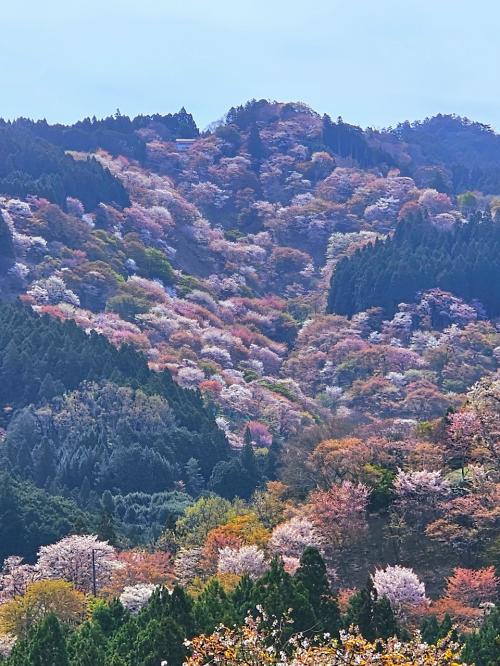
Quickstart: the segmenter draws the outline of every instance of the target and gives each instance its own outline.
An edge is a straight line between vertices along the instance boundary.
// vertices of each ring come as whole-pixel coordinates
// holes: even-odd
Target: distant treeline
[[[152,129],[165,140],[180,138],[195,138],[200,134],[192,115],[183,108],[177,113],[169,114],[138,115],[134,119],[118,112],[114,115],[102,119],[86,118],[71,125],[57,124],[50,125],[46,120],[35,121],[28,119],[20,118],[12,122],[0,121],[0,125],[28,130],[32,134],[66,150],[90,152],[101,148],[115,155],[122,155],[139,159],[145,156],[147,141],[135,132],[139,130]]]
[[[43,197],[64,207],[67,196],[81,200],[87,210],[93,210],[101,201],[121,207],[130,205],[128,194],[121,183],[95,159],[77,160],[64,152],[69,150],[91,152],[101,148],[115,155],[122,155],[136,159],[144,159],[146,152],[146,139],[137,131],[149,129],[165,139],[198,137],[198,129],[191,115],[183,109],[177,114],[138,116],[132,119],[119,113],[101,120],[87,118],[72,125],[50,124],[45,120],[35,121],[23,118],[12,121],[0,120],[0,194],[22,197],[33,195]]]
[[[73,197],[81,200],[87,210],[93,209],[101,202],[107,202],[122,207],[130,204],[128,195],[122,184],[105,168],[96,159],[76,160],[66,154],[63,149],[37,136],[27,129],[14,125],[4,124],[0,128],[0,193],[18,197],[33,195],[45,198],[64,207],[67,197]]]

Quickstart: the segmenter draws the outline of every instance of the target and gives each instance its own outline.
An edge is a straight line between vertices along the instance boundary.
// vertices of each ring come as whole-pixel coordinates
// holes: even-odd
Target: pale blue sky
[[[254,97],[306,102],[320,112],[363,125],[384,126],[406,119],[422,118],[441,111],[459,113],[500,128],[500,2],[496,0],[50,0],[2,0],[0,10],[0,115],[6,117],[27,116],[67,122],[89,115],[107,116],[118,107],[127,114],[177,111],[183,104],[194,116],[201,128],[221,116],[228,108]]]

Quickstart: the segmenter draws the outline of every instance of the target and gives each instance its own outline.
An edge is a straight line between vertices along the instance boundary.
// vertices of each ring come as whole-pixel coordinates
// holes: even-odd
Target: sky
[[[316,110],[361,126],[386,127],[407,119],[420,119],[436,113],[456,113],[500,128],[500,38],[500,1],[492,0],[215,0],[3,0],[0,15],[0,116],[44,118],[51,122],[73,122],[85,116],[107,117],[118,109],[125,114],[174,112],[185,106],[202,128],[223,116],[230,107],[254,98],[305,102]]]

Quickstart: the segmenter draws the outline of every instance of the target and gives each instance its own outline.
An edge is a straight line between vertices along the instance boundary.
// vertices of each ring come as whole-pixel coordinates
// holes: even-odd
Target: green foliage
[[[15,256],[12,235],[10,229],[0,213],[0,274],[4,273],[13,264]]]
[[[462,655],[463,660],[467,663],[473,663],[477,666],[497,666],[500,662],[500,608],[497,607],[491,611],[478,631],[474,632],[467,637]]]
[[[119,206],[125,206],[130,204],[128,195],[122,184],[94,158],[83,160],[75,160],[61,149],[46,141],[35,136],[25,129],[3,123],[0,127],[0,191],[15,196],[38,195],[64,207],[67,196],[79,198],[87,209],[93,209],[101,202],[114,203]]]
[[[21,482],[10,477],[7,473],[3,472],[0,476],[0,561],[13,554],[21,555],[27,559],[32,560],[40,546],[57,541],[72,531],[77,522],[87,525],[91,522],[91,517],[78,509],[74,502],[64,498],[51,495],[27,482]]]
[[[386,598],[378,599],[371,577],[368,581],[367,586],[354,594],[349,601],[349,606],[345,623],[348,628],[351,625],[357,626],[364,638],[371,641],[377,638],[387,638],[399,635],[400,629],[397,622],[389,602]]]
[[[363,167],[368,167],[384,163],[388,165],[393,165],[393,158],[387,153],[370,145],[363,131],[360,127],[344,123],[340,117],[336,123],[332,121],[328,115],[323,116],[322,136],[323,144],[336,154],[354,159]]]
[[[434,226],[419,213],[401,222],[393,237],[358,250],[352,257],[342,259],[332,277],[328,303],[328,311],[349,316],[375,306],[381,306],[386,316],[392,316],[400,302],[413,302],[417,292],[437,287],[451,292],[468,301],[479,299],[492,318],[500,314],[500,303],[494,286],[500,282],[500,226],[487,219],[474,218],[467,224],[456,224],[452,230],[438,232]]]
[[[454,641],[458,639],[457,633],[453,628],[453,623],[449,615],[447,613],[441,623],[438,621],[435,615],[424,618],[421,625],[421,629],[422,639],[429,644],[435,644],[440,640],[446,637],[452,632]]]
[[[263,158],[265,153],[265,149],[257,126],[254,122],[251,127],[249,133],[247,143],[248,150],[250,154],[255,160],[259,160]]]
[[[56,616],[52,614],[48,614],[32,631],[27,638],[18,642],[15,647],[8,661],[11,666],[62,666],[70,666],[64,633]]]
[[[337,636],[341,626],[340,612],[336,598],[332,594],[324,562],[318,550],[309,546],[304,552],[301,558],[299,567],[294,577],[296,582],[301,584],[306,591],[311,606],[315,615],[315,621],[313,635],[327,632],[333,636]]]
[[[230,600],[217,580],[212,580],[204,589],[195,602],[193,611],[195,620],[196,633],[201,634],[211,634],[217,626],[223,623],[232,624],[232,612]]]
[[[309,632],[315,623],[315,616],[314,609],[309,597],[310,593],[300,580],[296,580],[284,570],[283,563],[276,557],[271,563],[270,569],[256,583],[254,593],[254,605],[263,607],[267,614],[278,618],[288,615],[291,608],[291,619],[293,623],[285,633],[289,635],[295,632]]]
[[[142,160],[146,155],[145,141],[137,134],[138,130],[152,127],[165,139],[186,138],[194,138],[200,134],[191,114],[183,108],[177,113],[163,115],[159,114],[147,115],[140,115],[132,119],[118,111],[115,115],[103,119],[87,118],[72,125],[64,125],[60,124],[50,125],[44,120],[36,121],[21,118],[7,125],[4,121],[0,122],[4,126],[20,129],[66,150],[94,152],[100,147],[114,155],[122,155]]]
[[[410,145],[410,153],[413,157],[412,169],[418,181],[418,168],[425,164],[437,165],[439,169],[444,170],[454,192],[459,193],[468,190],[476,190],[486,193],[495,194],[500,191],[500,138],[491,128],[486,125],[453,115],[438,114],[421,122],[404,122],[391,131],[392,136]],[[440,186],[440,191],[445,191]]]

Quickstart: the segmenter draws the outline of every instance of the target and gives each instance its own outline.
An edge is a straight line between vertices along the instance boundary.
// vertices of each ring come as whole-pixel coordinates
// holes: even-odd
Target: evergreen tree
[[[39,486],[43,487],[55,477],[55,451],[53,442],[46,437],[42,437],[39,443],[35,447],[32,454],[33,468],[33,476],[35,483]]]
[[[160,620],[153,619],[138,633],[134,648],[133,663],[142,666],[157,666],[165,661],[171,666],[182,666],[186,653],[183,643],[185,638],[184,634],[178,624],[171,617],[167,617]]]
[[[5,221],[1,213],[0,214],[0,274],[7,271],[12,265],[15,259],[14,247],[12,235],[9,227]]]
[[[365,587],[353,595],[350,600],[346,620],[347,626],[353,625],[358,627],[363,637],[372,642],[375,638],[388,638],[399,634],[399,627],[389,602],[386,598],[379,599],[375,590],[371,576]]]
[[[118,542],[113,516],[108,510],[102,508],[99,517],[99,521],[97,525],[97,533],[99,540],[106,541],[112,545],[116,546]]]
[[[247,575],[245,575],[240,579],[231,596],[231,602],[233,609],[235,621],[239,625],[243,624],[248,614],[254,607],[255,585],[251,578]]]
[[[105,650],[105,639],[101,629],[97,623],[89,621],[82,625],[68,637],[67,644],[68,653],[71,666],[104,666]]]
[[[187,462],[185,466],[186,489],[193,497],[197,497],[202,492],[205,485],[204,479],[201,473],[201,468],[197,459],[191,457]]]
[[[243,498],[249,498],[261,480],[261,474],[258,466],[253,447],[249,429],[247,428],[245,432],[245,442],[240,455],[240,462],[243,473],[239,480],[240,486],[240,491],[239,496]]]
[[[55,396],[60,394],[64,392],[64,385],[60,382],[55,382],[51,374],[47,373],[44,378],[40,386],[38,394],[38,400],[43,403],[47,403],[51,401]]]
[[[0,474],[0,562],[14,553],[25,553],[27,544],[25,543],[26,533],[26,528],[23,517],[18,496],[15,490],[13,482],[7,474]]]
[[[118,599],[113,599],[110,603],[106,604],[102,603],[98,603],[94,609],[92,615],[92,619],[99,627],[106,638],[115,633],[129,621],[130,617],[130,613],[123,606]]]
[[[466,639],[464,648],[461,656],[464,662],[470,664],[475,664],[475,666],[497,666],[500,662],[500,608],[496,607],[486,617],[483,624],[480,629],[468,635]]]
[[[232,613],[231,605],[226,594],[218,581],[212,580],[207,585],[197,599],[194,605],[194,614],[196,629],[196,633],[201,633],[208,634],[212,633],[217,626],[222,623],[232,623]]]
[[[299,567],[295,575],[295,580],[301,584],[307,593],[310,604],[315,614],[316,618],[314,633],[328,632],[333,636],[337,636],[341,625],[340,618],[340,610],[337,602],[331,591],[324,562],[317,548],[308,547],[304,552],[301,558]]]
[[[346,619],[346,625],[348,629],[351,625],[357,627],[364,638],[370,641],[374,640],[376,636],[373,624],[373,599],[368,586],[358,591],[350,598]]]
[[[375,601],[373,608],[373,626],[375,634],[378,638],[386,639],[399,635],[400,629],[389,601],[387,598],[380,598]]]
[[[281,460],[282,449],[283,449],[281,442],[274,436],[268,451],[266,463],[265,475],[268,480],[276,480],[278,477],[278,470]]]
[[[65,639],[58,620],[54,614],[48,614],[40,623],[33,632],[29,640],[27,651],[27,663],[31,666],[69,666],[69,663]]]
[[[182,587],[176,585],[169,594],[170,604],[170,611],[177,624],[181,627],[184,633],[187,638],[192,638],[195,633],[195,621],[193,611],[193,602],[191,598]]]
[[[261,605],[270,617],[282,618],[288,615],[290,608],[293,624],[284,634],[289,635],[294,632],[309,632],[315,625],[315,614],[308,597],[308,592],[300,582],[296,582],[284,569],[282,561],[275,557],[271,563],[270,569],[256,582],[254,593],[254,606]]]
[[[259,130],[256,124],[257,123],[253,123],[250,129],[247,142],[248,150],[252,158],[257,161],[261,160],[264,156],[265,152],[263,143],[260,134]]]
[[[429,644],[435,644],[438,639],[440,626],[438,621],[435,615],[433,615],[424,618],[421,624],[420,629],[423,641]]]

